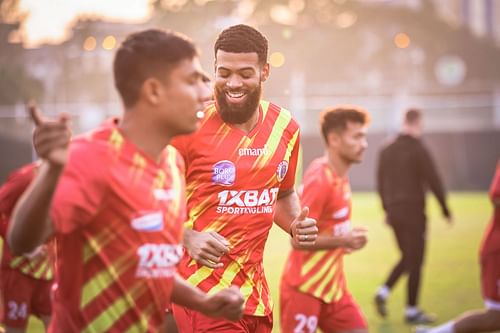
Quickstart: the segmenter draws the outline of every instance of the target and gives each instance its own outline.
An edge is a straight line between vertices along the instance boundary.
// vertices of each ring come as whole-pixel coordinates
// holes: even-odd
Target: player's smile
[[[239,104],[244,102],[247,97],[247,93],[241,90],[234,91],[228,90],[225,91],[226,101],[227,99],[228,103],[235,104]]]

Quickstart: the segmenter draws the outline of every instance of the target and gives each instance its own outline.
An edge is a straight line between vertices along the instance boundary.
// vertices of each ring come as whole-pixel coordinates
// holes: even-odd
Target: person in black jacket
[[[426,232],[425,195],[427,187],[434,193],[448,222],[452,223],[451,215],[445,200],[445,191],[431,156],[429,152],[420,139],[422,131],[422,113],[417,109],[409,109],[405,115],[402,131],[396,138],[382,149],[379,156],[377,172],[377,189],[381,199],[387,222],[393,229],[402,257],[392,270],[386,281],[378,290],[375,297],[376,310],[383,317],[387,316],[386,302],[391,290],[402,275],[408,272],[407,299],[407,305],[405,313],[405,322],[413,324],[431,323],[435,320],[434,316],[427,314],[421,310],[417,306],[421,272],[424,256]]]

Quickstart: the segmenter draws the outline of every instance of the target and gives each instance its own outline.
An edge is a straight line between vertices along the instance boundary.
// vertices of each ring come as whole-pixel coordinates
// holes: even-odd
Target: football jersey
[[[36,279],[49,280],[53,279],[53,264],[49,254],[52,244],[42,245],[29,254],[18,256],[12,255],[8,247],[7,242],[3,242],[3,246],[1,267],[5,269],[14,269],[24,274]],[[0,189],[0,235],[5,238],[10,218],[16,203],[29,185],[36,174],[37,165],[33,163],[25,166],[17,170],[10,175],[4,185]]]
[[[179,266],[179,271],[190,283],[211,294],[232,285],[238,286],[245,299],[245,314],[260,316],[268,315],[272,310],[272,303],[263,268],[263,254],[269,231],[272,226],[277,201],[280,191],[293,190],[299,149],[299,126],[292,118],[290,112],[266,101],[261,101],[259,109],[259,121],[251,132],[247,133],[224,122],[220,117],[214,105],[208,107],[199,130],[191,135],[174,139],[172,144],[176,146],[185,160],[189,218],[186,223],[186,227],[205,232],[216,231],[230,242],[230,252],[221,258],[222,268],[213,269],[199,264],[188,256],[184,257]]]
[[[170,300],[176,266],[182,254],[182,225],[185,220],[185,199],[184,168],[182,158],[173,147],[167,146],[158,161],[154,161],[127,139],[115,124],[106,124],[100,128],[75,139],[70,145],[69,158],[54,195],[50,214],[55,231],[57,263],[56,284],[51,331],[60,332],[88,331],[93,332],[157,332],[163,322],[165,309]]]
[[[305,173],[300,195],[302,207],[309,206],[309,217],[317,219],[318,234],[328,236],[343,236],[351,231],[351,192],[348,179],[339,177],[329,165],[326,156],[313,160]],[[282,281],[303,292],[311,295],[328,303],[340,300],[346,290],[346,284],[343,265],[344,248],[339,247],[334,249],[311,251],[292,249],[282,275]]]
[[[491,220],[491,223],[487,226],[483,240],[481,248],[481,254],[484,255],[495,252],[500,252],[500,209],[498,206],[493,208],[493,216]],[[490,187],[489,196],[491,200],[500,200],[500,161],[499,161],[496,168],[496,172]]]

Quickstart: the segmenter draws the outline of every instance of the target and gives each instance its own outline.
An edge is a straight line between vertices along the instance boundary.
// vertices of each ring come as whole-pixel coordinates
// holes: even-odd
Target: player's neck
[[[256,127],[259,121],[260,115],[260,106],[258,106],[254,113],[252,115],[249,120],[244,123],[240,124],[231,124],[232,126],[237,128],[243,131],[248,134],[249,133]]]
[[[346,162],[340,155],[329,151],[327,151],[326,154],[327,159],[330,166],[335,172],[339,177],[344,178],[347,174],[350,168],[351,164],[351,163]]]
[[[165,132],[160,130],[157,125],[148,121],[147,117],[142,117],[140,112],[132,111],[126,111],[121,122],[119,123],[119,127],[126,137],[129,140],[153,160],[158,161],[161,153],[165,147],[170,141],[171,137]]]

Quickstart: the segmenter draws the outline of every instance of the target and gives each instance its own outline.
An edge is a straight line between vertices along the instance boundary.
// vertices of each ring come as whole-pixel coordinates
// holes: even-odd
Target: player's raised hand
[[[212,268],[220,268],[224,265],[219,261],[223,255],[229,252],[230,248],[230,243],[222,236],[216,232],[199,232],[192,230],[186,229],[184,236],[184,245],[190,256],[200,264]]]
[[[62,114],[56,119],[48,119],[43,116],[41,112],[35,104],[31,103],[28,106],[28,112],[35,126],[33,137],[33,143],[35,150],[40,158],[55,166],[63,166],[66,164],[68,153],[68,147],[71,137],[71,132],[69,128],[69,118],[67,114]]]
[[[221,317],[231,321],[237,321],[242,318],[244,307],[244,298],[238,288],[234,286],[223,290],[215,294],[208,296],[207,302],[208,306],[203,312],[207,315],[213,317]]]
[[[298,245],[313,245],[315,242],[318,235],[318,231],[317,224],[316,220],[308,217],[309,211],[309,207],[304,207],[301,212],[299,216],[292,222],[291,227],[292,242]]]

